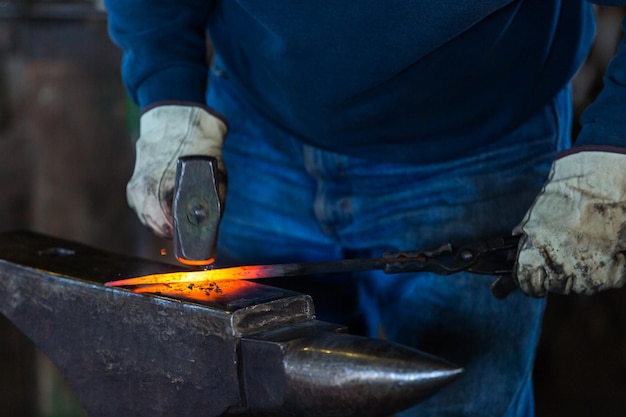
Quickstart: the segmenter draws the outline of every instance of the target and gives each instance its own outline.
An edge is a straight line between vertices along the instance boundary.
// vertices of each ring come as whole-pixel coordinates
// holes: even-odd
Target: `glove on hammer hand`
[[[581,151],[559,158],[553,163],[549,178],[522,222],[514,229],[514,234],[521,235],[515,277],[518,285],[524,293],[538,297],[544,296],[549,292],[565,294],[576,293],[589,295],[605,289],[621,287],[626,279],[626,187],[626,149],[621,153],[617,152]]]
[[[222,147],[227,131],[227,126],[222,120],[214,116],[202,107],[178,105],[163,105],[150,109],[140,117],[140,136],[136,144],[136,160],[133,174],[127,186],[127,197],[129,205],[137,214],[142,223],[147,226],[157,235],[163,237],[172,237],[173,224],[172,217],[172,199],[178,158],[182,156],[195,155],[211,156],[217,158],[219,175],[218,194],[223,208],[226,191],[226,172],[222,158]]]

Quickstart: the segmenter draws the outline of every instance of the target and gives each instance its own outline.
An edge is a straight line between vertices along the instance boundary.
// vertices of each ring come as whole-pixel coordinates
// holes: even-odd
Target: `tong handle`
[[[492,282],[491,287],[491,291],[494,297],[501,300],[505,299],[508,295],[515,291],[519,288],[515,280],[512,275],[502,275]]]

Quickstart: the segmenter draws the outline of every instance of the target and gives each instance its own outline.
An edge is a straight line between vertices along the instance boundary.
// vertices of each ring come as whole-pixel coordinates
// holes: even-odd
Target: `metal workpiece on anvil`
[[[203,285],[189,285],[182,290],[158,294],[136,293],[126,289],[104,287],[104,282],[149,274],[176,272],[180,267],[103,251],[81,244],[26,231],[0,233],[0,310],[55,363],[91,417],[130,416],[338,416],[387,416],[417,403],[454,380],[462,369],[441,359],[392,343],[348,334],[342,326],[315,320],[312,298],[307,295],[243,280]]]

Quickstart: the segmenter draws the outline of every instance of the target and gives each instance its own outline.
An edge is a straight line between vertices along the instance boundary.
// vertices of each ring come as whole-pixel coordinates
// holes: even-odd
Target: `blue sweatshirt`
[[[522,124],[568,83],[588,53],[595,31],[592,6],[584,0],[362,0],[340,1],[316,0],[107,0],[111,38],[124,50],[122,77],[131,96],[142,108],[164,101],[182,101],[204,104],[207,86],[206,31],[210,34],[219,62],[234,89],[249,109],[306,143],[341,153],[384,161],[420,163],[450,159],[476,149]],[[583,118],[583,128],[577,144],[607,144],[626,147],[626,48],[624,44],[610,66],[605,89]],[[626,5],[626,1],[605,0],[599,4]]]

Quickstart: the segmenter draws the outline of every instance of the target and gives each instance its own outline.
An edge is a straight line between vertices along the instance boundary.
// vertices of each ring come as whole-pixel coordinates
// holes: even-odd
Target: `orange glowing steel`
[[[106,286],[125,286],[170,283],[190,283],[210,281],[217,282],[277,277],[298,276],[323,273],[327,274],[332,273],[361,271],[385,268],[391,261],[387,258],[356,259],[351,259],[335,261],[278,264],[268,265],[253,265],[197,271],[188,271],[150,275],[105,283]],[[413,258],[406,256],[393,258],[394,263],[410,262]]]
[[[114,281],[105,283],[105,286],[129,286],[153,284],[194,283],[203,282],[220,282],[238,280],[265,278],[272,276],[276,276],[276,271],[269,271],[267,266],[241,266],[237,267],[197,271],[189,271],[149,275],[133,278]]]
[[[203,302],[224,302],[236,296],[240,297],[246,294],[254,284],[246,281],[225,281],[218,283],[211,281],[191,283],[168,283],[143,286],[133,289],[133,293],[145,293],[156,294],[179,299],[200,301]]]
[[[204,260],[193,260],[180,257],[176,259],[182,264],[194,266],[204,266],[212,264],[215,260],[216,259],[212,258]]]

